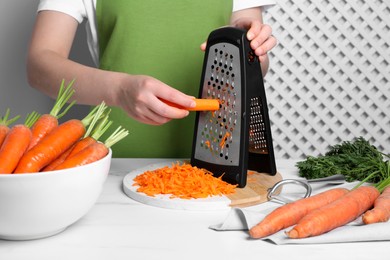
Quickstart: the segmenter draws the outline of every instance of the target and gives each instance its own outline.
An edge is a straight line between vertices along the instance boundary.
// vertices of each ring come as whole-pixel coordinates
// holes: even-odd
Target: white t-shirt
[[[91,52],[92,58],[97,66],[99,62],[98,49],[99,51],[98,42],[96,20],[96,14],[95,16],[96,6],[96,0],[40,0],[38,11],[47,10],[57,11],[62,12],[69,15],[73,17],[81,24],[85,19],[86,23],[87,39],[90,52]],[[263,10],[275,4],[275,0],[233,0],[233,12],[244,9],[253,7],[262,6]]]

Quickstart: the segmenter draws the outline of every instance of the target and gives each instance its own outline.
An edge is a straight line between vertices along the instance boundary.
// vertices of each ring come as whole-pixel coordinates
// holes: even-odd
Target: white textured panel
[[[270,69],[265,80],[276,158],[303,158],[308,155],[317,155],[325,153],[330,145],[362,136],[386,153],[390,153],[390,0],[374,0],[370,1],[358,0],[278,0],[278,5],[272,8],[265,15],[265,22],[271,25],[279,44],[270,53]]]

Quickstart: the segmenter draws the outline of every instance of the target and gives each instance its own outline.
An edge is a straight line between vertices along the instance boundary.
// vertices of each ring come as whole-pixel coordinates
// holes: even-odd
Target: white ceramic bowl
[[[23,174],[0,174],[0,239],[15,240],[27,240],[41,238],[53,235],[62,231],[77,221],[89,211],[98,199],[110,168],[112,152],[110,150],[109,154],[104,158],[96,162],[83,166],[63,170],[46,172]]]

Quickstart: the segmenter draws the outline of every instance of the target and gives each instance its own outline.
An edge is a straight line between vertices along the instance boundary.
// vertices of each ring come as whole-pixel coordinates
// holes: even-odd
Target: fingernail
[[[247,35],[248,40],[249,40],[253,39],[254,35],[252,32],[248,32]]]
[[[196,102],[194,101],[193,100],[190,104],[190,108],[192,108],[196,106]]]

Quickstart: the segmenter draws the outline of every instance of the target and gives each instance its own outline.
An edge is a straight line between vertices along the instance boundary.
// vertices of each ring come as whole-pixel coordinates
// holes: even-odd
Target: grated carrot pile
[[[154,170],[145,172],[139,175],[134,178],[134,186],[138,185],[139,187],[137,191],[142,192],[152,197],[159,194],[171,194],[170,198],[176,198],[187,199],[206,198],[210,196],[223,195],[227,195],[235,192],[236,185],[229,184],[221,179],[221,177],[214,177],[211,172],[200,168],[194,167],[187,163],[181,165],[178,163],[174,163],[170,168],[168,166]]]

